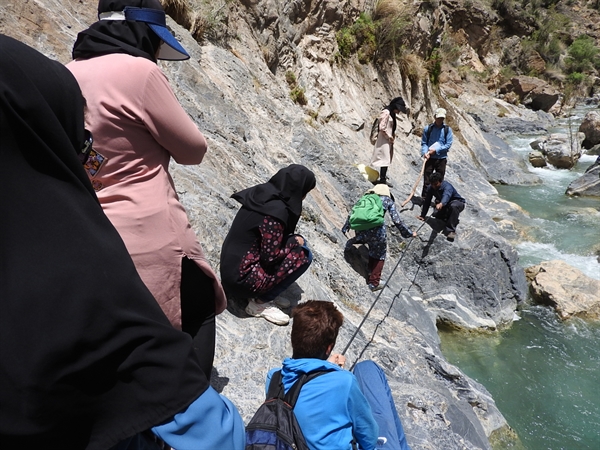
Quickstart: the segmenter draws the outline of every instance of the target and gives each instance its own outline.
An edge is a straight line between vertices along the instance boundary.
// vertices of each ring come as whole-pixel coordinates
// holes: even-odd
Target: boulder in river
[[[573,317],[579,317],[596,320],[600,319],[600,281],[590,278],[577,269],[560,260],[545,261],[540,264],[526,269],[526,276],[530,283],[530,290],[533,300],[537,303],[552,306],[556,311],[559,317],[563,320]]]
[[[583,175],[570,183],[565,193],[571,196],[591,196],[600,197],[600,162],[598,158],[586,171]]]
[[[579,131],[585,133],[585,138],[582,144],[583,148],[590,149],[596,145],[600,144],[600,113],[595,111],[589,111],[586,115],[579,128]]]
[[[531,148],[542,153],[547,163],[552,165],[557,168],[564,169],[570,169],[575,165],[581,156],[581,143],[585,137],[583,133],[577,133],[571,135],[564,133],[553,133],[547,136],[539,138],[530,143]]]
[[[528,158],[533,167],[546,167],[547,163],[545,158],[542,152],[536,150],[529,153]]]

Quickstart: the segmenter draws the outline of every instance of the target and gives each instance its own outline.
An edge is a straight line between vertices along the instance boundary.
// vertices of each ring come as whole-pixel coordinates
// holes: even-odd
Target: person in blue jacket
[[[434,114],[434,123],[426,126],[423,131],[421,143],[421,154],[426,160],[425,165],[423,190],[421,195],[423,198],[430,183],[430,177],[433,172],[440,173],[443,179],[445,175],[447,160],[447,154],[451,147],[453,142],[453,134],[452,129],[443,123],[446,117],[446,110],[443,108],[437,108]]]
[[[424,221],[432,200],[435,196],[435,210],[433,217],[444,221],[445,225],[444,233],[446,234],[449,241],[453,241],[456,237],[456,228],[459,222],[459,215],[464,210],[466,201],[449,182],[442,180],[442,175],[438,173],[433,173],[430,178],[431,183],[424,197],[421,213],[416,219]]]
[[[305,373],[324,370],[329,372],[311,380],[303,386],[294,409],[297,420],[310,450],[351,450],[354,438],[362,450],[372,450],[376,448],[378,437],[378,427],[369,404],[362,392],[355,376],[350,372],[343,369],[344,359],[343,355],[331,355],[343,320],[343,315],[332,302],[311,300],[301,304],[294,310],[291,337],[293,352],[292,358],[286,358],[281,369],[272,369],[267,376],[266,387],[267,392],[273,373],[277,370],[282,370],[282,379],[285,393]]]

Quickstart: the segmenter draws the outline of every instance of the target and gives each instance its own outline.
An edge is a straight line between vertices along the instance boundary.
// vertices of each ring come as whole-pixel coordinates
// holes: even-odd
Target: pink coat
[[[67,65],[79,83],[87,103],[86,125],[94,137],[93,147],[97,154],[92,156],[86,167],[103,209],[122,237],[141,277],[175,328],[181,328],[180,290],[182,257],[186,256],[195,261],[202,270],[214,280],[216,314],[226,309],[226,298],[218,279],[208,262],[189,222],[185,210],[179,201],[168,167],[171,156],[179,164],[200,164],[207,149],[206,140],[176,99],[165,76],[157,65],[146,59],[123,54],[110,54],[85,60],[76,60]]]
[[[393,154],[393,147],[389,142],[389,138],[393,136],[393,120],[388,109],[383,109],[380,115],[379,130],[377,142],[375,144],[373,154],[369,166],[374,168],[387,167],[391,165]]]

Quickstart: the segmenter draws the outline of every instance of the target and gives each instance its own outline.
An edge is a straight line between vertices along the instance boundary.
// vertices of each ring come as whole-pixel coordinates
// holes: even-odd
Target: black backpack
[[[246,450],[309,450],[293,410],[302,386],[313,379],[329,371],[317,371],[302,375],[298,381],[293,385],[285,395],[282,380],[281,371],[275,371],[272,376],[265,401],[259,408],[246,427]]]

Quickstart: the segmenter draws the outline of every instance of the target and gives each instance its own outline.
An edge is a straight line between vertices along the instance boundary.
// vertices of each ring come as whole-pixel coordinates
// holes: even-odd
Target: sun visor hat
[[[128,6],[122,11],[103,12],[98,15],[99,20],[122,20],[142,22],[146,23],[163,42],[157,55],[157,59],[166,60],[186,60],[191,57],[171,33],[166,26],[166,12],[154,9],[133,7]]]

